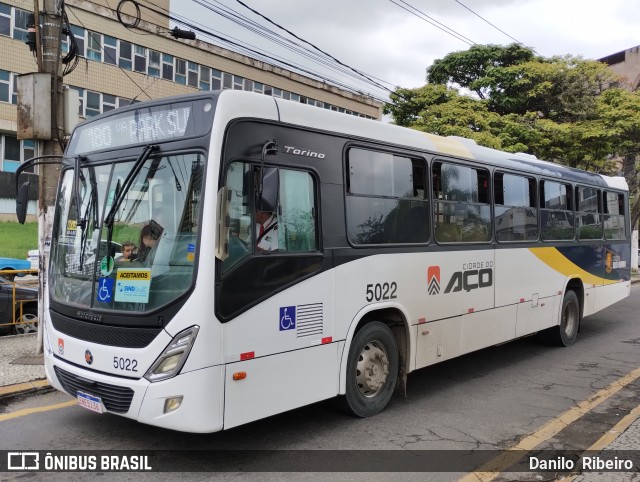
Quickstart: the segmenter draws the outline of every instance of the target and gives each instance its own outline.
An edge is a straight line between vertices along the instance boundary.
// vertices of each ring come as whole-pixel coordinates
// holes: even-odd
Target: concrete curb
[[[52,388],[46,379],[40,379],[33,381],[5,386],[0,387],[0,399],[8,398],[19,395],[48,390]]]

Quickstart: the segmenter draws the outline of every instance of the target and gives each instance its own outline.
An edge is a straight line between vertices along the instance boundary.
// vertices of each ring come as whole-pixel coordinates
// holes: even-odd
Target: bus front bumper
[[[56,389],[71,394],[79,391],[100,400],[98,404],[103,412],[113,413],[151,425],[174,430],[196,433],[208,433],[223,430],[224,366],[215,366],[180,374],[170,379],[152,383],[145,379],[131,379],[111,376],[83,369],[55,358],[45,350],[45,373],[50,384]],[[182,397],[178,407],[170,411],[166,411],[172,404],[167,399],[178,400]],[[116,398],[108,394],[118,393]]]

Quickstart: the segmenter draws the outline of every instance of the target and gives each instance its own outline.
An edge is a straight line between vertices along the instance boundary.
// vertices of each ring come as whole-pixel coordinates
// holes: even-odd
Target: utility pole
[[[43,155],[62,155],[62,145],[60,141],[63,135],[61,127],[62,101],[62,85],[61,44],[63,0],[43,0],[43,11],[39,12],[39,1],[35,0],[34,4],[36,35],[41,45],[41,51],[36,52],[42,59],[38,63],[40,71],[51,75],[51,127],[52,139],[42,141]],[[48,284],[48,271],[56,193],[60,170],[60,165],[45,164],[39,166],[38,230],[39,242],[39,283],[38,318],[43,324],[45,309],[45,295]],[[38,329],[37,353],[43,353],[43,329]]]

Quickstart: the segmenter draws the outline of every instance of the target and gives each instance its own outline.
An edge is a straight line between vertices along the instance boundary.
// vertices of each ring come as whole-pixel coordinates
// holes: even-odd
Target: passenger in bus
[[[273,251],[278,250],[278,235],[277,231],[278,227],[277,222],[277,218],[273,212],[256,210],[256,245],[258,251]]]
[[[118,262],[130,262],[136,259],[136,244],[131,241],[125,241],[122,245],[122,255],[115,260]]]
[[[153,260],[153,256],[154,250],[163,231],[163,228],[159,224],[152,220],[142,228],[140,235],[139,247],[137,261],[144,263],[151,264]]]

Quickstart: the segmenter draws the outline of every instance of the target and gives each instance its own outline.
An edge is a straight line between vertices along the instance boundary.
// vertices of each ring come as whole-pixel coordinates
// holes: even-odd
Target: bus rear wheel
[[[567,347],[572,345],[576,342],[580,320],[580,303],[578,297],[574,291],[569,290],[565,293],[562,304],[560,324],[552,328],[548,332],[548,337],[549,341],[556,345]]]
[[[388,326],[383,323],[375,321],[366,324],[355,334],[350,347],[347,363],[345,403],[347,410],[358,417],[368,417],[376,414],[384,409],[392,397],[397,380],[399,363],[398,349],[394,336]]]

